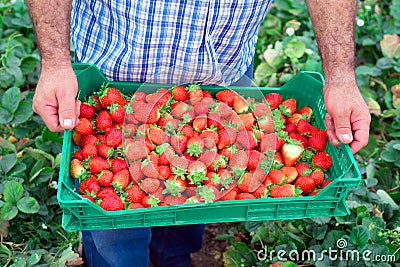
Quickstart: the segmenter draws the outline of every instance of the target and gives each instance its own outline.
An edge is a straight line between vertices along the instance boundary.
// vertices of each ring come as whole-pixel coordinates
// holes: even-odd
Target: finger
[[[350,148],[353,154],[357,153],[361,148],[365,147],[368,143],[369,130],[365,129],[361,129],[354,132],[354,141],[350,144]]]
[[[347,144],[351,143],[353,139],[352,130],[350,122],[350,114],[348,113],[339,113],[334,115],[332,115],[335,129],[335,134],[338,139],[341,143]]]
[[[335,132],[334,123],[332,117],[327,113],[325,117],[325,124],[327,128],[327,134],[330,141],[332,145],[337,146],[341,145],[340,144],[340,143],[336,136]]]
[[[80,112],[81,101],[79,100],[75,100],[75,105],[76,109],[75,111],[76,117],[76,121],[77,121],[79,120]]]
[[[57,96],[57,97],[59,108],[58,113],[59,111],[59,123],[64,129],[68,129],[69,130],[73,129],[77,122],[76,105],[75,95],[73,91],[71,90],[64,90],[59,94],[62,94]]]
[[[59,123],[59,120],[58,111],[57,107],[49,107],[49,106],[45,108],[43,112],[40,112],[38,113],[50,131],[55,132],[61,132],[65,130],[63,129]]]

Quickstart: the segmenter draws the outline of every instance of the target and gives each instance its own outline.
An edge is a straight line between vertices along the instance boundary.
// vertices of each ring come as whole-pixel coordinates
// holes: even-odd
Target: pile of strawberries
[[[139,91],[128,97],[121,94],[119,90],[103,85],[100,91],[88,97],[87,101],[81,104],[80,121],[73,131],[73,142],[79,148],[74,151],[70,170],[71,176],[80,182],[78,190],[81,195],[106,210],[118,210],[190,203],[248,199],[266,197],[288,197],[314,195],[331,181],[325,179],[325,172],[333,165],[330,155],[324,151],[327,141],[327,132],[311,125],[312,111],[310,107],[297,108],[295,99],[282,100],[281,94],[273,93],[267,94],[262,100],[246,99],[233,90],[223,90],[216,93],[215,98],[197,85],[177,86],[170,89],[161,88],[156,92],[148,94]]]

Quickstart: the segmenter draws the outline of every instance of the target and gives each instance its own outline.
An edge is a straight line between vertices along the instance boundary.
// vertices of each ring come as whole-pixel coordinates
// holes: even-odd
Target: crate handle
[[[323,84],[325,84],[325,80],[323,75],[322,74],[318,72],[308,71],[301,71],[304,73],[308,75],[317,80]]]

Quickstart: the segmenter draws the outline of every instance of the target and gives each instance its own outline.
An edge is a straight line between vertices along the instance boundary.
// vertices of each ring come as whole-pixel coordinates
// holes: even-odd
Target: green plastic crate
[[[207,204],[202,203],[129,210],[111,212],[105,211],[86,199],[82,199],[76,192],[75,183],[69,172],[71,156],[71,152],[74,147],[71,136],[71,131],[65,131],[64,136],[57,197],[63,211],[62,220],[62,225],[67,231],[163,226],[210,223],[270,220],[282,220],[329,216],[342,216],[350,213],[345,201],[351,187],[357,188],[361,180],[361,176],[353,156],[348,145],[337,147],[328,144],[326,150],[332,157],[333,165],[327,175],[333,182],[314,196],[275,199],[271,198],[244,200],[224,201]],[[297,100],[298,106],[309,106],[313,108],[316,119],[316,123],[319,128],[325,128],[323,119],[326,112],[323,101],[322,90],[324,82],[322,74],[311,72],[300,72],[283,86],[279,88],[250,88],[229,87],[248,97],[260,90],[264,94],[272,92],[278,92],[285,98],[293,97]],[[110,86],[118,88],[127,95],[136,91],[142,84],[138,83],[116,82],[109,82],[95,66],[86,64],[74,64],[74,69],[78,79],[79,89],[79,98],[81,99],[99,89],[103,83],[108,82]],[[219,91],[223,87],[201,86],[213,94]],[[157,84],[146,84],[145,90],[155,90],[164,85]]]

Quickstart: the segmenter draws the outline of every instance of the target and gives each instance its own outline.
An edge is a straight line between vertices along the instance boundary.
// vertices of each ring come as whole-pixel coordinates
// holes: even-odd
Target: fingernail
[[[74,124],[73,123],[72,119],[64,119],[63,124],[64,127],[70,127]]]
[[[345,142],[350,142],[351,140],[351,136],[348,134],[343,134],[340,136],[342,141]]]

